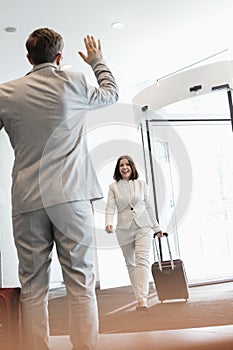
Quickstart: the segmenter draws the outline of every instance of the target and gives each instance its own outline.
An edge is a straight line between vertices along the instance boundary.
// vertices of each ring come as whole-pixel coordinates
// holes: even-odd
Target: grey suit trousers
[[[95,278],[93,270],[93,250],[92,243],[94,226],[92,205],[90,201],[74,201],[39,210],[21,214],[13,217],[13,232],[19,260],[19,276],[22,287],[21,293],[23,336],[23,349],[38,350],[49,350],[48,299],[50,268],[52,257],[52,249],[55,242],[59,260],[61,265],[64,281],[66,286],[69,305],[70,339],[75,350],[92,350],[97,348],[98,326],[97,305],[95,291]]]

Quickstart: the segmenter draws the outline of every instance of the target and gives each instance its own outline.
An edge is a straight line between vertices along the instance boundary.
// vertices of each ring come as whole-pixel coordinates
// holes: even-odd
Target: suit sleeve
[[[119,98],[118,87],[113,76],[111,71],[107,66],[104,60],[95,60],[90,64],[93,70],[96,77],[98,83],[98,87],[92,86],[86,83],[86,90],[89,106],[94,108],[100,106],[107,104],[112,104],[117,102]]]
[[[151,219],[153,226],[154,232],[156,233],[160,231],[161,229],[155,217],[154,210],[154,209],[151,204],[149,198],[149,190],[147,185],[144,181],[143,183],[144,187],[144,200],[146,207],[147,210]]]
[[[111,185],[110,184],[109,188],[107,201],[105,213],[105,226],[109,225],[113,225],[113,220],[116,209],[116,204],[114,191]]]

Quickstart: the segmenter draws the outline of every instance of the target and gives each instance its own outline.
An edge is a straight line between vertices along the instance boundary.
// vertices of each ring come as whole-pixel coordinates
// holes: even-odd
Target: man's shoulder
[[[81,72],[79,71],[72,71],[66,70],[60,69],[62,70],[57,70],[57,74],[67,76],[67,77],[76,79],[78,79],[76,78],[81,79],[79,78],[85,75]]]
[[[23,82],[25,77],[21,77],[19,78],[15,78],[17,79],[10,80],[6,82],[2,82],[0,85],[0,94],[3,93],[3,94],[9,92],[13,89],[16,87],[14,86],[19,86],[24,83]]]

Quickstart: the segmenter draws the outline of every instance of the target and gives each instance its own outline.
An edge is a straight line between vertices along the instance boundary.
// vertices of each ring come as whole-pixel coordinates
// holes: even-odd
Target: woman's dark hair
[[[120,169],[119,171],[120,165],[120,161],[123,159],[127,159],[131,168],[132,172],[130,178],[130,180],[134,180],[138,178],[139,176],[139,175],[134,162],[132,158],[130,156],[126,155],[123,155],[119,157],[117,161],[113,177],[115,179],[113,180],[120,181],[118,180],[122,179],[122,175],[120,173]]]
[[[35,65],[49,62],[52,63],[55,61],[57,55],[62,52],[64,46],[62,37],[58,33],[51,29],[45,28],[41,28],[32,32],[29,36],[26,42],[26,48],[28,52],[29,57]]]

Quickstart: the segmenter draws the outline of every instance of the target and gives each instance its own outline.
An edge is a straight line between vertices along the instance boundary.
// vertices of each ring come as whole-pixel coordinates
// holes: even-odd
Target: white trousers
[[[23,331],[23,350],[49,350],[48,300],[49,282],[53,245],[55,241],[58,256],[61,266],[68,297],[70,329],[70,339],[75,350],[92,350],[97,348],[98,326],[97,307],[95,291],[95,277],[93,271],[93,249],[92,245],[93,233],[93,211],[91,201],[77,201],[58,205],[47,209],[43,209],[19,215],[13,217],[13,225],[14,237],[19,260],[19,276],[21,284],[22,321]]]
[[[122,250],[128,271],[129,276],[135,296],[137,302],[142,301],[146,301],[148,296],[149,288],[150,264],[150,253],[152,244],[152,240],[154,231],[151,227],[138,227],[134,221],[130,229],[116,229],[117,239],[119,244]]]

